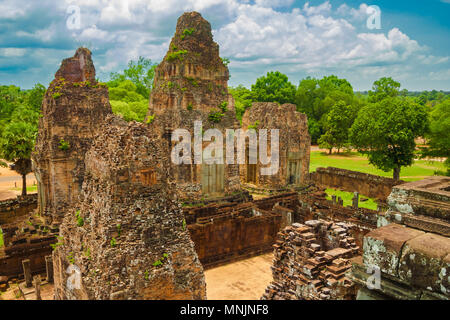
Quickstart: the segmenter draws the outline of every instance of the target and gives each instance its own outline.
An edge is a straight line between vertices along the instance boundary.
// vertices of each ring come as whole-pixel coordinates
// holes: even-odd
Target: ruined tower
[[[153,300],[206,299],[206,288],[203,271],[187,229],[180,206],[176,200],[173,183],[170,183],[168,170],[166,165],[169,156],[162,147],[159,136],[151,132],[147,126],[134,122],[128,123],[112,114],[107,119],[100,134],[86,155],[86,171],[80,199],[66,214],[60,227],[61,237],[53,254],[54,263],[55,295],[56,299],[148,299]]]
[[[287,187],[297,187],[306,184],[309,178],[310,146],[311,140],[308,132],[307,117],[305,114],[296,111],[296,106],[291,104],[278,105],[277,103],[259,102],[253,104],[251,108],[247,109],[242,120],[242,128],[245,130],[252,129],[258,132],[260,129],[267,129],[268,143],[268,157],[271,157],[271,142],[272,136],[270,130],[275,129],[279,129],[279,169],[274,175],[265,175],[261,174],[261,168],[266,167],[259,162],[256,164],[249,163],[248,158],[246,160],[246,165],[240,166],[241,182],[251,189],[269,189],[274,191],[281,190]]]
[[[91,57],[91,52],[85,48],[79,48],[73,57],[63,60],[61,65],[49,87],[45,95],[42,106],[42,116],[39,123],[39,130],[35,150],[32,155],[34,170],[38,183],[39,201],[39,210],[41,215],[45,216],[48,223],[60,224],[66,210],[77,200],[83,180],[84,172],[84,157],[91,144],[92,139],[96,136],[104,118],[112,112],[108,98],[108,89],[95,80],[95,69]]]
[[[147,122],[153,130],[157,131],[166,143],[167,152],[171,152],[174,144],[171,140],[172,132],[176,129],[187,129],[194,138],[194,121],[202,121],[202,133],[212,128],[220,130],[225,137],[225,129],[237,129],[239,125],[235,113],[234,101],[227,89],[227,82],[229,78],[229,70],[219,55],[219,45],[213,41],[210,24],[198,12],[189,12],[183,14],[178,20],[175,34],[171,41],[169,50],[163,60],[156,69],[153,89],[151,95]],[[239,170],[238,165],[227,165],[223,163],[205,164],[204,159],[202,164],[189,164],[175,165],[170,162],[172,175],[177,183],[177,187],[180,197],[184,199],[199,199],[206,196],[219,197],[237,191],[239,187]],[[203,142],[203,148],[207,146],[210,142]]]

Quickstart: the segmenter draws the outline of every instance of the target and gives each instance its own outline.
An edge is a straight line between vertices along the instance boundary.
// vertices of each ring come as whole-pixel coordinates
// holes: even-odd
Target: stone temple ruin
[[[210,24],[194,11],[180,17],[167,54],[157,68],[145,123],[127,122],[111,113],[107,88],[95,80],[95,70],[89,50],[80,47],[73,57],[63,61],[45,95],[33,163],[38,183],[38,195],[0,202],[0,221],[6,246],[0,250],[0,290],[23,279],[17,290],[25,298],[33,285],[38,300],[40,284],[53,284],[54,299],[207,299],[204,269],[273,251],[272,281],[261,295],[262,299],[328,300],[335,299],[448,299],[450,295],[449,267],[450,263],[449,224],[450,182],[449,178],[437,177],[410,183],[334,168],[320,168],[309,175],[310,140],[306,116],[296,111],[295,106],[270,103],[256,103],[246,111],[241,125],[236,117],[233,99],[227,88],[229,72],[219,55],[219,46],[213,41]],[[196,121],[201,121],[202,151],[211,143],[203,133],[212,127],[226,136],[226,129],[268,130],[268,153],[272,152],[270,129],[279,129],[279,170],[273,175],[261,175],[262,164],[249,162],[249,145],[246,141],[246,164],[198,163],[173,164],[171,159],[173,147],[183,138],[171,136],[177,128],[185,129],[194,137]],[[324,191],[326,187],[337,188],[355,193],[352,205],[344,207],[341,198],[327,200]],[[360,195],[378,198],[378,211],[359,208]],[[368,286],[378,269],[379,285]],[[195,154],[193,147],[188,154],[194,160]],[[47,274],[41,283],[39,275]]]

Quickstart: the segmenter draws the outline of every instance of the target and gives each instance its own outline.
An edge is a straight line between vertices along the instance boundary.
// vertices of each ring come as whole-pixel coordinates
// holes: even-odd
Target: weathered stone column
[[[352,200],[352,202],[353,200],[352,205],[354,209],[358,209],[359,201],[359,194],[358,192],[354,192],[354,196]]]
[[[26,285],[28,288],[32,287],[32,276],[31,271],[30,260],[28,259],[24,260],[23,259],[22,263],[24,274],[25,281]]]
[[[36,298],[36,300],[42,300],[41,295],[40,288],[41,284],[41,280],[40,275],[38,275],[34,277],[34,283]]]
[[[53,260],[51,255],[45,257],[46,267],[46,279],[48,283],[53,283]]]

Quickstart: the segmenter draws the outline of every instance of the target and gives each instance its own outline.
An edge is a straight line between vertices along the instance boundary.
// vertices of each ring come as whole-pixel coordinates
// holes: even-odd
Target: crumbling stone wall
[[[310,220],[303,224],[295,223],[279,233],[278,239],[274,245],[274,262],[272,267],[273,277],[273,282],[268,286],[262,299],[286,300],[305,300],[354,299],[356,295],[356,289],[354,284],[345,274],[351,267],[349,259],[355,256],[359,250],[354,240],[348,233],[348,226],[344,223],[334,223],[321,220]]]
[[[279,129],[279,169],[277,173],[273,175],[262,175],[260,169],[268,166],[260,164],[259,160],[257,164],[249,164],[248,154],[246,161],[247,164],[240,166],[240,172],[241,182],[256,186],[265,189],[282,189],[289,185],[294,186],[305,185],[309,179],[310,145],[310,137],[308,132],[307,119],[306,115],[296,111],[296,106],[291,104],[278,105],[277,103],[253,103],[252,107],[246,110],[242,120],[242,129],[246,130],[253,129],[257,131],[261,129],[267,129],[268,143],[268,156],[270,159],[271,153],[271,129]]]
[[[393,179],[365,173],[332,167],[326,168],[317,168],[316,171],[311,173],[311,181],[321,186],[338,189],[351,192],[357,192],[368,197],[379,199],[385,201],[391,192],[392,188],[397,185],[404,183],[404,181],[397,181]]]
[[[352,277],[359,285],[358,299],[450,299],[450,282],[448,277],[450,270],[450,205],[450,179],[446,177],[430,177],[424,180],[407,183],[394,187],[388,198],[389,210],[378,215],[378,228],[364,236],[363,256],[353,259]],[[380,279],[378,287],[374,287],[369,290],[367,284],[369,278],[372,274],[366,273],[367,269],[379,271]]]
[[[159,133],[166,146],[166,152],[170,153],[175,143],[170,142],[172,132],[176,129],[187,129],[194,138],[194,121],[201,121],[203,125],[202,132],[214,128],[220,130],[225,138],[225,129],[237,129],[239,125],[235,113],[234,101],[227,88],[227,82],[229,78],[229,72],[219,55],[219,46],[213,40],[210,24],[198,12],[189,12],[183,14],[178,20],[175,34],[171,41],[169,49],[163,60],[156,68],[153,89],[151,94],[147,121],[151,129]],[[208,166],[204,164],[193,164],[175,165],[168,161],[171,168],[171,174],[177,182],[177,188],[181,198],[190,200],[228,195],[239,190],[239,173],[238,165],[230,165],[220,164]],[[203,150],[209,143],[205,141],[202,146]],[[226,151],[224,142],[224,156]],[[194,157],[192,148],[192,162]]]
[[[92,139],[96,136],[106,115],[112,113],[108,98],[108,91],[106,87],[95,80],[95,70],[89,49],[79,48],[73,57],[64,60],[44,96],[42,107],[42,116],[39,122],[39,130],[35,150],[32,155],[35,176],[38,182],[39,204],[39,212],[47,218],[48,223],[60,224],[66,210],[70,208],[78,199],[84,175],[84,157],[91,144]]]
[[[25,196],[19,196],[15,199],[9,199],[0,201],[0,225],[7,224],[11,223],[18,219],[27,215],[33,211],[37,208],[38,199],[37,194],[32,194]]]
[[[61,239],[53,255],[56,299],[206,299],[206,290],[203,271],[183,220],[183,213],[176,199],[175,189],[167,168],[168,154],[162,147],[158,136],[150,131],[144,124],[128,123],[114,116],[108,116],[100,134],[93,142],[85,157],[85,175],[80,200],[70,209],[66,211],[61,227]],[[71,277],[79,275],[79,286],[70,286]],[[75,271],[75,275],[68,274],[66,270]]]

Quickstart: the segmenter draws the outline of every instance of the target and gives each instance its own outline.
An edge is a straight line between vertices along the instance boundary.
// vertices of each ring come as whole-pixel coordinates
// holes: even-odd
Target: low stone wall
[[[15,199],[9,199],[0,201],[0,225],[12,223],[19,217],[24,216],[28,214],[32,211],[37,208],[38,199],[37,194],[33,194],[25,196],[20,196]]]
[[[283,225],[289,224],[298,207],[298,193],[286,193],[250,202],[237,203],[219,203],[193,208],[184,208],[185,220],[199,258],[204,268],[211,268],[222,264],[247,258],[272,251],[272,246],[275,242],[277,234]]]
[[[404,181],[397,181],[393,179],[365,173],[332,167],[326,168],[317,168],[316,171],[310,174],[311,180],[318,185],[331,188],[335,188],[346,191],[353,192],[357,192],[368,197],[382,200],[386,200],[394,186],[404,183]]]

